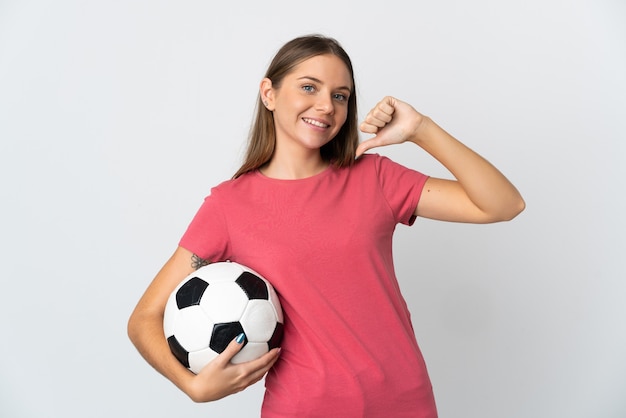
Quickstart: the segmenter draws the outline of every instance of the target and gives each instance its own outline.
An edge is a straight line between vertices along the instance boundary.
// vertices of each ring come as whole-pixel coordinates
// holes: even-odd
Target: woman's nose
[[[334,111],[334,105],[332,99],[332,97],[325,95],[320,95],[319,94],[318,99],[316,106],[317,110],[318,110],[326,114],[332,114]]]

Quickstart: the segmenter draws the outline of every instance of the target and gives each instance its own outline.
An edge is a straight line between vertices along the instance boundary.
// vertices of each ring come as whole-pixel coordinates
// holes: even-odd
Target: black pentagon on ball
[[[209,346],[212,350],[218,353],[222,353],[231,341],[244,331],[242,325],[238,322],[222,323],[215,324],[213,330]],[[243,345],[247,344],[247,338],[243,341]]]
[[[280,344],[282,340],[284,331],[284,326],[282,323],[278,322],[272,336],[268,342],[268,346],[270,351],[274,348],[280,347]]]
[[[170,336],[167,340],[169,346],[171,351],[181,364],[188,368],[190,367],[188,356],[189,355],[188,351],[184,349],[175,336]]]
[[[207,282],[197,277],[194,277],[190,279],[180,287],[176,294],[176,302],[179,309],[180,309],[199,304],[204,292],[209,285]]]
[[[239,277],[236,282],[242,289],[245,292],[249,299],[261,299],[268,300],[269,296],[267,286],[265,282],[260,278],[254,274],[245,270]]]

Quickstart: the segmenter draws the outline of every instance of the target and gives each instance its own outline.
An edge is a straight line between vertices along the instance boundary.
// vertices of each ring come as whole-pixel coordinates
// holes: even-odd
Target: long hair
[[[359,144],[357,118],[357,102],[353,68],[349,56],[337,40],[322,35],[314,34],[296,38],[288,42],[279,49],[266,71],[265,77],[270,79],[273,87],[279,88],[284,78],[288,74],[299,64],[309,58],[320,55],[329,54],[337,56],[345,63],[351,78],[353,89],[349,97],[347,118],[337,135],[320,149],[322,158],[337,167],[343,167],[351,165],[355,159],[356,149]],[[247,151],[242,165],[232,178],[236,178],[245,173],[259,168],[270,160],[274,152],[276,141],[273,113],[263,106],[259,93],[256,105],[256,113],[249,133]]]

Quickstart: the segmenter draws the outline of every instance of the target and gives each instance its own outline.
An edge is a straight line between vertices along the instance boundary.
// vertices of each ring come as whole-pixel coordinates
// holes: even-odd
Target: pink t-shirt
[[[352,167],[340,169],[332,167],[315,176],[298,180],[271,179],[255,171],[225,182],[212,189],[180,241],[181,246],[210,261],[231,260],[251,267],[272,282],[280,297],[285,317],[285,326],[281,357],[265,378],[266,391],[261,416],[268,418],[342,417],[394,417],[435,418],[437,414],[430,379],[415,337],[406,303],[401,294],[394,271],[392,252],[392,237],[397,223],[411,225],[415,219],[414,212],[427,176],[404,167],[381,155],[363,155]]]

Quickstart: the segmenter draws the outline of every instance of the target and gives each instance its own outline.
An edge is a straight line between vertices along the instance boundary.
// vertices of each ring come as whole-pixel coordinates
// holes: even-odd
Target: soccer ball
[[[165,307],[164,318],[164,333],[172,353],[183,365],[196,374],[210,361],[223,351],[229,343],[241,333],[245,333],[244,346],[232,359],[232,363],[240,363],[255,359],[272,349],[279,346],[283,333],[283,316],[281,306],[275,290],[267,280],[250,268],[234,262],[217,262],[202,267],[183,279],[170,295]]]

